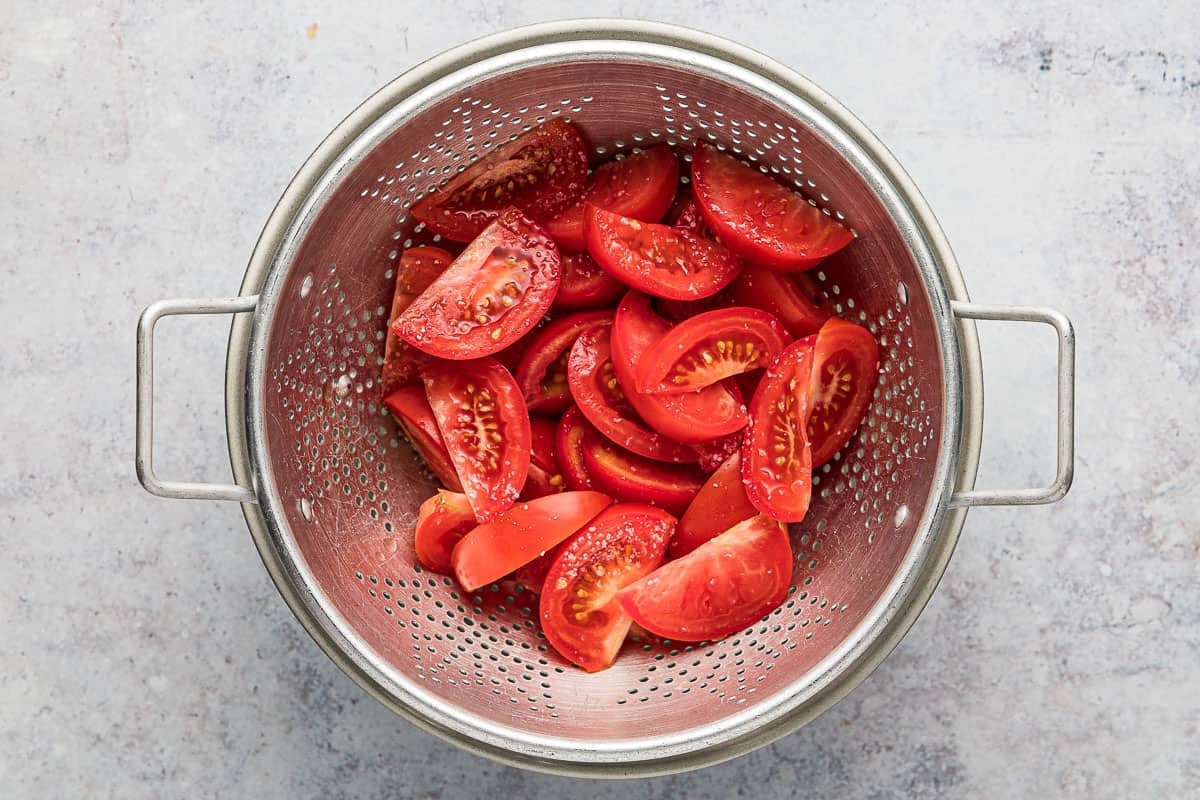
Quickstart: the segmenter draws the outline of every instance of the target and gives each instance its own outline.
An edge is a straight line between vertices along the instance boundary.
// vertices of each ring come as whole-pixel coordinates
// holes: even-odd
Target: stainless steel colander
[[[161,301],[143,312],[138,335],[138,472],[145,489],[165,497],[239,500],[262,557],[286,601],[326,653],[372,695],[422,728],[476,752],[520,766],[572,774],[623,776],[679,771],[723,760],[780,737],[817,715],[864,678],[897,643],[925,604],[945,567],[970,505],[1049,503],[1064,496],[1071,481],[1074,346],[1070,322],[1054,310],[971,305],[951,250],[929,209],[894,159],[863,125],[811,82],[756,53],[714,37],[664,25],[618,21],[576,21],[537,26],[488,37],[430,60],[388,84],[341,123],[301,169],[265,226],[237,298]],[[761,622],[718,643],[669,647],[632,643],[609,671],[590,675],[560,660],[537,629],[535,598],[507,583],[470,594],[415,565],[411,541],[418,504],[435,489],[379,402],[378,373],[397,256],[409,243],[429,241],[407,213],[413,202],[489,149],[555,116],[573,120],[604,159],[664,140],[685,155],[701,139],[724,144],[853,227],[859,238],[814,273],[839,314],[868,326],[880,342],[883,370],[868,417],[840,456],[814,476],[814,500],[806,521],[793,527],[795,582],[788,600]],[[982,385],[973,318],[1047,322],[1059,332],[1058,471],[1053,485],[1038,490],[974,491],[982,418]],[[226,384],[228,438],[236,486],[160,481],[152,471],[152,347],[155,322],[164,315],[233,313]]]

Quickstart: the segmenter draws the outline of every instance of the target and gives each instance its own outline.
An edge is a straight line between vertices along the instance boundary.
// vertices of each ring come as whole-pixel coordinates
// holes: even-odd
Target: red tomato
[[[453,260],[453,255],[440,247],[420,246],[408,249],[401,255],[396,271],[396,284],[389,319],[389,326],[385,343],[381,382],[381,394],[386,397],[400,387],[419,378],[419,369],[429,358],[395,334],[390,327],[418,296],[422,293],[446,270]]]
[[[868,330],[856,324],[835,318],[827,322],[817,334],[811,385],[811,407],[807,429],[812,451],[813,468],[818,467],[826,462],[844,446],[859,426],[867,411],[878,376],[879,367],[877,342]]]
[[[517,569],[514,574],[514,580],[528,590],[536,594],[542,594],[546,577],[555,559],[563,546],[565,542],[548,550],[543,554]]]
[[[565,479],[558,465],[556,439],[556,423],[548,418],[537,415],[530,415],[531,437],[531,459],[525,486],[521,495],[521,499],[531,499],[567,490]]]
[[[807,424],[810,408],[810,381],[813,371],[815,336],[810,336],[790,344],[762,379],[750,404],[750,420],[743,446],[742,459],[743,478],[750,501],[764,514],[785,522],[798,522],[804,518],[810,503],[812,456],[807,434]]]
[[[451,554],[455,546],[466,534],[476,527],[477,522],[465,494],[440,490],[421,504],[416,527],[414,546],[419,563],[427,569],[442,574],[453,574]]]
[[[383,402],[395,418],[413,448],[436,478],[446,487],[456,492],[461,492],[463,488],[443,440],[424,390],[419,386],[404,386],[384,398]]]
[[[496,581],[544,553],[579,529],[612,502],[605,494],[584,491],[559,493],[521,503],[501,513],[489,522],[479,525],[462,539],[451,554],[454,571],[459,582],[468,592]]]
[[[742,266],[741,261],[719,244],[682,229],[630,219],[589,204],[585,216],[586,234],[589,252],[605,271],[632,287],[658,297],[682,300],[693,300],[716,294],[733,279]]]
[[[530,460],[531,434],[528,412],[513,377],[493,358],[457,362],[435,361],[423,369],[426,394],[451,459],[478,520],[483,523],[513,504],[526,480]]]
[[[741,395],[722,383],[688,394],[654,395],[637,392],[635,386],[636,367],[644,355],[670,329],[670,325],[651,310],[648,297],[631,290],[626,295],[617,310],[610,338],[612,363],[619,384],[632,407],[651,428],[677,441],[688,443],[707,441],[736,431],[745,426],[748,417]]]
[[[767,269],[748,267],[725,289],[724,293],[734,305],[755,307],[769,313],[779,320],[792,337],[801,337],[816,333],[832,313],[814,301],[815,291],[811,284],[798,282],[795,278],[807,278],[803,275],[793,276]]]
[[[637,387],[644,392],[676,394],[698,390],[734,375],[770,365],[790,340],[782,325],[771,315],[758,309],[746,307],[732,307],[703,313],[681,322],[664,335],[639,363],[636,378]]]
[[[679,462],[696,461],[696,453],[686,446],[672,440],[649,428],[638,417],[616,378],[610,350],[610,332],[606,327],[586,332],[576,340],[568,360],[568,380],[572,396],[585,417],[604,435],[621,446],[648,458],[664,461]]]
[[[759,513],[747,496],[743,486],[740,453],[734,452],[705,482],[682,516],[670,545],[670,555],[674,558],[682,556],[740,522],[755,516]]]
[[[573,490],[590,490],[595,488],[583,459],[582,443],[585,437],[592,428],[577,406],[572,406],[562,416],[556,429],[556,444],[558,460],[568,487]]]
[[[739,431],[733,434],[706,442],[693,445],[699,455],[698,464],[703,472],[710,474],[716,470],[735,453],[740,453],[744,437],[743,432]]]
[[[678,198],[674,206],[668,214],[666,221],[673,226],[681,229],[690,231],[706,238],[712,238],[712,235],[704,221],[699,209],[690,190]]]
[[[704,220],[724,245],[738,255],[762,266],[782,270],[804,270],[847,245],[854,238],[850,230],[806,201],[802,196],[732,156],[703,143],[695,149],[691,168],[693,192]]]
[[[715,640],[750,626],[780,605],[787,596],[793,569],[792,554],[785,526],[761,514],[738,524],[684,556],[668,563],[618,593],[619,602],[637,623],[652,633],[674,641],[694,641]]]
[[[684,510],[699,490],[705,477],[695,464],[670,464],[645,458],[620,447],[603,437],[591,425],[587,425],[580,438],[579,447],[586,474],[595,487],[622,501],[647,502],[677,514]]]
[[[551,644],[563,657],[590,672],[602,670],[611,665],[632,623],[632,619],[615,599],[620,590],[650,573],[661,563],[676,520],[663,510],[639,503],[619,503],[608,507],[563,545],[546,576],[540,602],[540,615],[543,631]]]
[[[572,125],[561,120],[553,120],[505,144],[480,159],[412,207],[412,215],[432,231],[453,240],[470,242],[508,206],[515,206],[534,219],[544,223],[578,200],[583,194],[587,173],[587,149],[582,137]]]
[[[548,311],[559,284],[560,266],[556,247],[544,232],[519,211],[511,207],[498,216],[401,315],[392,328],[396,334],[422,351],[441,358],[464,359],[486,356],[504,349],[533,328]]]
[[[545,227],[561,248],[574,251],[584,250],[586,246],[584,231],[584,203],[590,203],[623,216],[648,222],[658,222],[671,205],[679,182],[680,173],[678,161],[668,145],[659,145],[603,165],[594,170],[583,198],[554,219],[547,222]]]
[[[521,388],[528,408],[548,414],[559,414],[571,404],[571,395],[567,378],[567,361],[573,345],[580,335],[592,330],[611,326],[613,316],[611,311],[591,311],[578,313],[554,320],[532,337],[516,369],[515,376]]]
[[[553,303],[554,308],[567,310],[607,306],[619,298],[625,290],[625,286],[604,271],[587,252],[574,253],[561,252],[561,278],[558,292]]]

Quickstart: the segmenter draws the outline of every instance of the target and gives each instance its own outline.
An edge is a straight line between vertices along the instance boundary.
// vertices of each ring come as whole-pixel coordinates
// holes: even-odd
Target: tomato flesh
[[[441,358],[464,359],[486,356],[506,348],[530,330],[546,315],[557,290],[560,273],[559,253],[547,235],[520,211],[512,207],[501,213],[399,317],[391,328],[398,336],[424,352]]]
[[[441,574],[454,574],[450,555],[458,542],[478,524],[465,494],[440,490],[421,504],[415,531],[414,546],[419,563],[425,568]]]
[[[427,356],[402,339],[391,330],[391,326],[419,295],[425,291],[449,266],[453,260],[452,254],[442,248],[430,246],[420,246],[407,249],[400,257],[396,272],[396,283],[389,319],[381,378],[381,396],[387,396],[400,387],[419,379],[419,369],[428,360]]]
[[[816,333],[832,314],[815,300],[815,289],[810,283],[798,279],[808,277],[803,275],[794,276],[763,268],[747,267],[726,289],[724,293],[735,305],[755,307],[771,314],[780,322],[791,336],[798,338]]]
[[[817,334],[811,384],[811,407],[807,428],[812,450],[812,461],[814,468],[826,463],[846,444],[859,426],[867,411],[878,376],[879,367],[878,346],[873,335],[860,325],[835,318],[828,321]]]
[[[583,441],[592,428],[577,406],[572,406],[562,415],[556,429],[556,442],[559,464],[568,487],[573,490],[590,490],[595,488],[583,457]]]
[[[412,385],[403,387],[385,397],[383,402],[392,414],[414,450],[442,485],[456,492],[461,492],[463,488],[439,429],[425,392],[421,386]]]
[[[705,482],[680,519],[678,526],[670,544],[670,554],[672,558],[677,558],[690,552],[700,545],[742,521],[756,516],[759,512],[746,495],[742,479],[740,453],[734,452]]]
[[[533,336],[517,367],[515,375],[529,409],[548,414],[560,413],[571,404],[572,398],[567,377],[567,360],[573,345],[580,335],[594,329],[611,326],[613,315],[608,311],[579,312],[553,321]]]
[[[559,289],[553,303],[553,308],[568,310],[603,307],[615,302],[626,290],[625,286],[602,269],[588,253],[584,252],[573,253],[560,251],[561,265],[561,275]]]
[[[524,488],[521,494],[521,499],[531,499],[567,490],[566,481],[558,464],[555,421],[539,415],[530,415],[531,439],[531,458]]]
[[[735,453],[740,453],[744,437],[743,432],[740,431],[730,435],[694,445],[699,457],[697,462],[703,472],[710,474],[716,470]],[[753,397],[752,393],[746,396]]]
[[[662,509],[639,503],[618,503],[608,507],[564,543],[554,560],[544,581],[539,610],[543,630],[549,642],[563,657],[591,673],[611,666],[633,620],[616,599],[618,591],[648,574],[661,563],[676,520]]]
[[[695,641],[714,640],[750,626],[784,601],[791,582],[793,563],[789,539],[784,525],[763,515],[758,515],[734,526],[682,557],[668,562],[618,593],[619,602],[637,623],[652,633],[673,641]]]
[[[687,507],[701,487],[705,476],[694,464],[670,464],[642,457],[618,446],[599,434],[595,428],[585,422],[586,427],[579,441],[580,455],[586,475],[595,488],[623,501],[651,503],[678,515]]]

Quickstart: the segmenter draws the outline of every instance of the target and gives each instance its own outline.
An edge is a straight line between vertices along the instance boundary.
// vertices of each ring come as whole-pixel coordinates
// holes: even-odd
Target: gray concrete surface
[[[1069,2],[602,2],[306,2],[285,10],[240,3],[57,2],[10,3],[0,18],[0,373],[6,377],[0,437],[0,794],[5,797],[656,798],[1196,797],[1200,792],[1200,432],[1200,319],[1197,315],[1200,231],[1200,20],[1190,2],[1102,3],[1086,11]],[[292,172],[330,127],[384,81],[432,53],[477,35],[544,18],[604,14],[645,16],[709,29],[760,49],[813,77],[872,125],[914,175],[951,236],[976,300],[1057,305],[1075,318],[1080,341],[1078,459],[1075,491],[1053,508],[973,511],[943,585],[905,642],[862,687],[811,726],[765,750],[696,774],[619,785],[576,782],[518,771],[472,757],[413,729],[368,698],[317,650],[274,592],[234,506],[157,500],[140,491],[133,476],[133,334],[137,310],[160,297],[233,293],[259,228]],[[982,329],[989,401],[981,485],[1032,483],[1051,473],[1053,355],[1049,336],[995,323]],[[168,476],[226,475],[220,391],[225,320],[163,326],[160,467]]]

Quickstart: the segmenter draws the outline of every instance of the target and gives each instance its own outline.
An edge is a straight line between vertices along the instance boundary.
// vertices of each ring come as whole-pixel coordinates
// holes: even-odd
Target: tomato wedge
[[[418,246],[406,250],[400,257],[396,272],[396,284],[389,319],[389,326],[385,342],[381,381],[381,396],[387,396],[400,387],[419,379],[419,368],[428,360],[427,356],[396,335],[391,328],[402,312],[442,274],[454,260],[452,254],[442,248],[430,246]]]
[[[647,351],[651,350],[670,328],[668,323],[652,311],[648,296],[630,290],[617,309],[610,338],[612,363],[619,384],[632,407],[649,427],[679,442],[690,443],[706,441],[732,433],[746,426],[748,416],[740,392],[722,383],[686,394],[644,394],[636,391],[635,377],[637,366]]]
[[[573,490],[590,490],[595,488],[584,461],[582,448],[584,439],[593,429],[577,406],[572,406],[561,417],[556,430],[556,452],[564,478],[569,488]]]
[[[456,492],[461,492],[463,488],[440,432],[424,390],[421,386],[412,385],[403,387],[385,397],[383,401],[396,420],[412,447],[436,478],[446,487]]]
[[[793,569],[792,553],[785,525],[762,515],[758,515],[736,525],[682,557],[667,563],[644,578],[620,591],[617,599],[637,623],[652,633],[673,641],[695,641],[714,640],[748,627],[781,604],[787,596]]]
[[[560,267],[557,249],[547,235],[520,211],[511,207],[500,214],[400,316],[391,330],[421,351],[443,358],[464,359],[486,356],[506,348],[534,327],[546,314],[558,288]]]
[[[515,206],[534,219],[545,223],[583,196],[587,173],[587,147],[578,131],[570,124],[561,120],[553,120],[504,145],[477,161],[412,207],[412,215],[430,230],[455,241],[470,242],[509,206]]]
[[[465,494],[440,490],[420,505],[415,532],[414,546],[419,563],[427,569],[442,574],[454,574],[450,556],[456,544],[478,524]]]
[[[735,453],[740,453],[744,437],[743,432],[739,431],[734,434],[694,445],[699,457],[697,462],[703,472],[710,474],[716,470]],[[753,397],[752,391],[748,396]]]
[[[734,452],[705,482],[682,516],[670,544],[670,554],[672,558],[677,558],[690,552],[700,545],[742,521],[756,516],[759,512],[747,496],[743,486],[740,453]]]
[[[460,541],[452,553],[454,572],[459,582],[468,592],[496,581],[551,549],[584,525],[613,501],[602,493],[584,491],[559,493],[521,503],[502,512],[489,522],[477,526]]]
[[[771,315],[758,309],[746,307],[732,307],[703,313],[683,321],[667,332],[639,362],[636,379],[639,391],[655,393],[672,393],[693,392],[738,374],[770,365],[788,343],[789,338],[781,323]]]
[[[846,246],[854,237],[849,229],[808,202],[789,188],[735,158],[702,142],[694,152],[691,171],[693,191],[701,214],[707,224],[725,246],[738,255],[762,266],[780,270],[803,270],[815,265],[819,260]]]
[[[695,464],[670,464],[642,457],[618,446],[599,434],[594,427],[584,422],[585,428],[579,439],[579,451],[586,475],[595,488],[623,501],[646,502],[663,508],[677,515],[687,507],[701,487],[705,477]]]
[[[616,301],[624,292],[626,287],[602,269],[587,252],[574,253],[560,252],[561,264],[561,275],[559,289],[552,308],[568,310],[592,308],[606,306]]]
[[[810,380],[813,372],[815,336],[808,336],[789,345],[761,381],[750,404],[750,420],[743,446],[742,459],[743,479],[749,499],[762,513],[785,522],[799,522],[806,515],[811,497],[812,454],[807,434],[807,425],[810,408]]]
[[[540,594],[543,590],[546,577],[557,555],[565,543],[564,542],[550,549],[514,571],[514,580],[523,587],[536,594]]]
[[[676,442],[649,428],[638,417],[616,378],[610,350],[610,332],[606,327],[587,331],[577,339],[568,358],[568,380],[571,394],[582,413],[602,433],[612,441],[633,452],[651,459],[675,462],[696,461],[696,452],[684,445]]]
[[[678,161],[671,148],[663,144],[602,165],[594,171],[582,199],[548,222],[545,227],[561,248],[574,251],[585,250],[584,219],[585,202],[624,216],[648,222],[658,222],[671,206],[679,183],[680,171]]]
[[[755,307],[771,314],[781,323],[790,335],[797,338],[816,333],[832,313],[815,301],[815,288],[807,281],[798,280],[808,277],[802,274],[794,276],[762,268],[746,267],[727,288],[724,293],[735,305]]]
[[[556,415],[566,409],[573,402],[567,377],[567,361],[573,345],[580,335],[594,329],[606,328],[612,324],[613,314],[609,311],[592,311],[578,313],[552,321],[532,337],[516,369],[515,377],[522,390],[528,409]]]
[[[811,407],[807,429],[812,451],[813,468],[825,463],[844,446],[859,426],[867,411],[879,375],[878,346],[871,332],[856,324],[835,318],[826,322],[817,335],[811,385]]]
[[[611,666],[633,621],[615,598],[619,591],[654,570],[661,562],[676,521],[674,517],[659,508],[639,503],[619,503],[608,507],[563,545],[546,576],[540,600],[540,616],[545,637],[563,657],[591,673]]]
[[[706,238],[712,238],[712,235],[704,221],[699,209],[691,192],[689,191],[677,199],[674,206],[668,213],[666,220],[672,226],[689,231]]]
[[[657,297],[681,300],[693,300],[715,294],[727,285],[742,267],[741,261],[719,244],[686,230],[631,219],[589,204],[584,212],[588,251],[602,268],[628,285]]]
[[[531,458],[524,488],[521,494],[521,499],[531,499],[567,490],[565,479],[557,461],[556,425],[554,421],[540,415],[531,415],[529,420],[531,432]]]
[[[438,427],[467,497],[479,521],[487,521],[513,504],[526,480],[530,460],[531,438],[529,416],[515,380],[495,359],[485,359],[457,362],[435,361],[422,370],[427,397]]]

